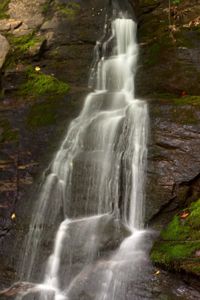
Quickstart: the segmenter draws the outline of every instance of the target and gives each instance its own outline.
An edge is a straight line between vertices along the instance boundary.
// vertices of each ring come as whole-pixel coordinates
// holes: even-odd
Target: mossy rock
[[[0,19],[8,18],[9,17],[7,13],[8,7],[10,0],[1,0],[0,7]]]
[[[151,258],[154,263],[163,266],[168,269],[174,269],[178,271],[181,270],[192,273],[196,275],[200,275],[200,213],[200,200],[194,203],[188,208],[176,215],[173,219],[168,225],[161,233],[159,241],[156,242],[152,250],[151,254]]]
[[[42,102],[33,104],[30,109],[28,113],[26,122],[29,129],[34,129],[45,126],[49,126],[55,124],[57,120],[57,115],[59,104],[56,100],[52,99],[51,100],[47,100]]]
[[[10,123],[7,119],[0,119],[0,143],[11,142],[13,142],[18,141],[19,137],[19,131],[13,128],[12,127]]]
[[[80,4],[76,1],[69,1],[65,4],[57,3],[56,5],[56,9],[62,16],[66,16],[68,19],[72,19],[73,20],[75,16],[76,16],[80,9]]]
[[[18,94],[22,96],[30,96],[35,97],[49,94],[52,95],[58,95],[65,94],[67,93],[69,89],[69,85],[68,84],[64,82],[59,80],[53,76],[52,75],[48,75],[44,73],[40,70],[40,67],[35,67],[35,69],[32,67],[28,67],[26,71],[26,73],[27,81],[23,84],[20,86]]]

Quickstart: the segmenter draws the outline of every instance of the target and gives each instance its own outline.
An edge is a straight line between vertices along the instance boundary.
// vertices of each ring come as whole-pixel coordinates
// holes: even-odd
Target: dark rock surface
[[[136,80],[137,92],[139,98],[149,99],[149,104],[151,125],[147,189],[147,222],[151,224],[163,225],[169,221],[175,211],[190,202],[198,199],[200,195],[200,188],[199,177],[200,171],[199,144],[200,127],[199,123],[200,111],[200,92],[198,83],[200,78],[199,61],[200,44],[199,43],[199,24],[197,21],[200,9],[200,1],[181,1],[180,5],[175,6],[171,5],[170,23],[169,20],[169,12],[168,1],[162,1],[140,1],[140,7],[138,15],[139,25],[138,35],[140,46],[140,55]]]
[[[152,101],[150,104],[151,128],[151,141],[149,147],[149,159],[147,197],[147,204],[148,218],[154,223],[158,217],[158,223],[166,223],[176,209],[183,207],[192,201],[197,200],[200,195],[200,183],[199,179],[200,169],[200,159],[199,155],[200,139],[200,103],[196,104],[189,103],[189,97],[187,98],[188,104],[181,103],[184,99],[175,100],[171,98],[163,100]],[[197,101],[200,102],[200,96]],[[179,104],[175,103],[180,100]]]
[[[47,166],[67,129],[67,125],[80,111],[84,98],[88,91],[87,84],[89,70],[93,55],[93,49],[97,39],[101,37],[105,18],[105,8],[108,1],[89,1],[79,1],[75,7],[69,7],[65,11],[63,1],[44,1],[14,0],[10,1],[8,13],[12,19],[2,19],[0,29],[3,33],[9,32],[8,39],[11,45],[10,54],[4,66],[1,82],[0,119],[0,168],[1,172],[0,179],[0,257],[1,263],[0,267],[1,287],[8,286],[10,282],[14,282],[18,277],[16,270],[19,263],[19,252],[29,225],[34,203],[34,195],[41,180],[42,172]],[[27,79],[27,70],[31,65],[33,73],[37,66],[42,74],[46,74],[66,83],[70,86],[70,91],[66,94],[52,94],[44,93],[40,95],[36,95],[34,90],[27,92],[23,90],[23,85]]]

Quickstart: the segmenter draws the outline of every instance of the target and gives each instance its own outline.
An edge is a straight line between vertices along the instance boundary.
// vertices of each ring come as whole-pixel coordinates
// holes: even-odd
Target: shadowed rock
[[[16,282],[10,287],[2,291],[0,291],[0,296],[3,296],[10,297],[19,295],[24,296],[27,294],[32,293],[36,293],[44,291],[47,293],[54,293],[55,291],[49,287],[41,284],[37,284],[29,282]]]
[[[15,283],[10,287],[0,292],[0,295],[9,297],[12,296],[19,294],[23,294],[31,290],[32,290],[37,287],[37,284],[32,283],[28,282],[18,282],[16,283]]]

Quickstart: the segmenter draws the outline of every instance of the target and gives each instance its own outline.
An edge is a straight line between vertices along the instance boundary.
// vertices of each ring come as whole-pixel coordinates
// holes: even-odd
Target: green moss
[[[35,35],[34,33],[30,33],[30,34],[22,36],[17,37],[17,36],[10,35],[9,34],[8,39],[16,55],[19,54],[23,54],[27,52],[30,48],[31,47],[35,46],[38,42],[41,42],[43,38]]]
[[[11,50],[6,60],[5,66],[3,66],[7,69],[8,68],[14,68],[19,63],[25,62],[26,64],[26,59],[31,55],[31,51],[29,52],[30,49],[40,43],[44,40],[44,37],[38,36],[37,37],[34,33],[30,33],[30,34],[22,36],[17,37],[10,34],[7,34],[7,38],[11,46]]]
[[[72,20],[79,11],[80,9],[80,4],[76,2],[72,1],[70,1],[66,4],[58,4],[57,7],[56,7],[59,12],[64,15],[68,17],[68,18],[72,18]]]
[[[21,95],[27,96],[25,95],[34,96],[38,96],[48,94],[63,94],[67,93],[69,89],[69,85],[67,83],[60,81],[51,75],[47,75],[41,72],[36,72],[31,66],[27,71],[27,82],[21,85],[19,92],[20,96]]]
[[[165,240],[182,240],[187,239],[189,235],[190,229],[188,226],[182,226],[179,216],[175,216],[173,220],[171,222],[167,227],[161,234],[161,237]]]
[[[27,124],[29,128],[34,128],[38,127],[47,126],[54,124],[56,122],[57,114],[57,105],[58,107],[57,101],[51,100],[40,103],[37,103],[32,106],[28,114],[27,119]]]
[[[42,6],[42,13],[46,15],[50,8],[52,1],[53,0],[47,0]]]
[[[200,268],[199,264],[200,262],[200,258],[195,256],[195,252],[200,250],[200,199],[198,201],[192,204],[186,211],[189,215],[184,218],[181,218],[182,213],[178,215],[176,215],[166,228],[161,232],[161,236],[160,240],[156,242],[152,250],[151,254],[151,258],[154,263],[158,264],[163,265],[168,268],[183,269],[190,272],[199,272]]]
[[[161,93],[155,92],[157,93],[152,93],[150,96],[150,98],[154,99],[163,100],[167,100],[167,102],[172,103],[178,106],[188,105],[199,106],[200,104],[200,96],[192,96],[188,95],[186,96],[177,97],[177,95],[170,93]]]
[[[9,17],[7,13],[8,7],[10,0],[1,0],[0,7],[0,19],[8,18]]]
[[[148,58],[146,62],[147,65],[151,66],[155,64],[156,64],[156,63],[158,60],[160,54],[161,46],[159,43],[154,43],[156,44],[151,45],[149,48]]]
[[[183,96],[185,97],[175,98],[173,100],[176,105],[200,105],[200,96]]]
[[[19,137],[19,134],[17,130],[13,129],[10,123],[7,119],[0,119],[0,126],[2,133],[1,131],[0,138],[0,143],[2,143],[12,141],[17,141]]]
[[[167,242],[160,242],[156,244],[154,249],[151,254],[151,259],[152,259],[154,263],[164,264],[169,265],[170,263],[174,263],[176,267],[180,265],[181,264],[183,260],[193,257],[196,251],[200,249],[200,242],[194,242],[191,241],[187,242],[183,242],[177,243],[171,242],[165,243]]]
[[[188,219],[188,224],[193,227],[191,228],[200,229],[200,200],[196,201],[198,202],[192,204],[191,207],[191,213]]]

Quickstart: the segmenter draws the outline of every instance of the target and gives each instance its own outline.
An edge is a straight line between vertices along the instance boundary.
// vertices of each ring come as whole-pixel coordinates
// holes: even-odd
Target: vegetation
[[[0,19],[3,19],[9,17],[7,13],[8,7],[10,0],[1,0],[0,7]]]
[[[156,242],[152,251],[151,256],[152,261],[157,264],[162,265],[168,268],[172,268],[186,270],[190,272],[196,273],[200,273],[200,256],[195,253],[200,250],[200,199],[198,201],[194,203],[187,209],[183,211],[176,215],[166,228],[161,232],[161,236],[160,240]]]
[[[35,46],[38,42],[42,42],[43,38],[39,36],[36,36],[35,33],[29,33],[31,34],[20,36],[16,36],[10,35],[9,34],[8,39],[12,47],[14,52],[14,56],[20,56],[26,53],[31,47]]]
[[[76,2],[72,1],[68,1],[67,4],[59,4],[57,5],[57,9],[61,14],[65,15],[70,18],[74,18],[74,17],[80,9],[80,4]]]
[[[174,99],[174,103],[177,105],[200,105],[200,96],[190,96],[186,95],[186,96],[178,98],[176,98]]]
[[[51,4],[52,0],[48,0],[43,4],[42,9],[43,14],[45,14],[49,11]]]
[[[22,95],[27,96],[25,95],[34,96],[38,96],[48,94],[46,93],[53,94],[64,94],[69,91],[69,86],[67,83],[60,81],[53,76],[51,75],[47,75],[39,71],[34,70],[33,67],[29,67],[26,72],[27,81],[25,83],[20,86],[19,94]]]
[[[1,131],[0,138],[0,143],[11,141],[17,141],[19,137],[18,132],[16,129],[13,129],[10,123],[7,119],[0,119],[0,127]]]
[[[57,101],[53,100],[51,100],[39,103],[35,103],[31,108],[28,114],[27,119],[27,124],[29,128],[35,128],[43,126],[48,126],[53,124],[56,122],[56,118],[57,114],[56,115],[57,107]]]
[[[21,36],[12,36],[12,38],[11,43],[13,47],[14,45],[15,50],[18,50],[23,53],[27,51],[30,47],[35,45],[38,40],[38,38],[36,38],[32,33],[27,35]]]

